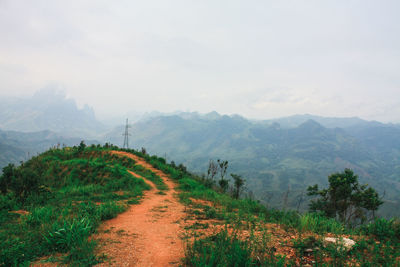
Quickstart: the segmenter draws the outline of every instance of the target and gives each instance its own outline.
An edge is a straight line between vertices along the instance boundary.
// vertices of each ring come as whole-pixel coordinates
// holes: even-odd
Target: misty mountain
[[[175,115],[155,117],[133,124],[130,130],[131,147],[145,147],[149,152],[166,156],[168,161],[172,159],[179,163],[183,163],[199,173],[205,173],[209,159],[223,159],[229,161],[229,171],[243,175],[246,179],[248,188],[254,192],[257,197],[277,207],[282,207],[282,195],[289,190],[289,206],[295,208],[300,204],[300,209],[306,209],[306,202],[301,202],[307,186],[317,183],[325,185],[329,174],[351,167],[360,177],[361,183],[367,183],[377,189],[380,194],[384,194],[387,202],[381,210],[382,215],[400,214],[396,208],[400,202],[400,128],[395,125],[370,122],[355,118],[346,119],[315,117],[318,121],[302,115],[270,121],[251,121],[237,115],[231,116],[222,116],[215,112],[203,115],[196,113],[183,113]],[[123,142],[122,126],[105,136],[103,140],[119,145]]]
[[[73,99],[67,99],[65,95],[50,89],[46,89],[38,92],[31,97],[21,98],[2,98],[0,101],[0,128],[4,130],[9,130],[25,132],[29,132],[49,130],[60,134],[64,136],[73,136],[89,138],[96,137],[100,132],[105,131],[105,126],[96,119],[94,112],[90,107],[85,106],[80,110]]]
[[[365,127],[380,126],[384,126],[385,124],[375,121],[369,121],[363,120],[357,117],[343,118],[325,117],[307,114],[301,115],[296,115],[276,119],[266,120],[262,121],[267,124],[278,123],[281,127],[286,128],[290,128],[297,127],[308,120],[312,120],[318,123],[327,128],[345,128],[343,129],[354,128],[359,129]]]
[[[65,137],[59,135],[53,132],[46,130],[47,131],[30,132],[4,131],[0,130],[0,172],[3,167],[10,163],[18,164],[21,161],[25,161],[31,157],[48,149],[54,146],[71,146],[79,144],[82,139],[81,138]],[[86,144],[99,143],[96,141],[87,139]]]

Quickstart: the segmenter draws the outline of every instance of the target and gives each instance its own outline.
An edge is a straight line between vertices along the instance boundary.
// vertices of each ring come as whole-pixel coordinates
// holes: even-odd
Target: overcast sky
[[[42,87],[59,86],[81,105],[86,103],[93,107],[99,116],[124,114],[128,111],[146,111],[157,110],[167,112],[178,110],[208,112],[213,110],[228,114],[237,113],[247,117],[263,119],[305,113],[327,116],[355,116],[387,122],[400,122],[400,1],[373,0],[291,1],[215,0],[147,1],[112,1],[0,0],[0,95],[31,95]]]

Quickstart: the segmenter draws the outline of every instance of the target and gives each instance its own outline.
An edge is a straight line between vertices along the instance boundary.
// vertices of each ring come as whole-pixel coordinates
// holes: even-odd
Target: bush
[[[31,227],[34,227],[39,226],[53,220],[57,217],[56,212],[56,208],[51,206],[46,206],[44,207],[39,207],[32,210],[31,213],[23,217],[23,222],[27,225]]]
[[[0,211],[7,211],[16,209],[18,207],[17,203],[13,194],[1,195],[0,193]]]
[[[195,241],[193,245],[186,251],[186,264],[189,266],[253,266],[257,265],[257,262],[251,258],[252,251],[248,243],[228,234],[227,229],[217,234],[207,238]]]
[[[302,215],[300,219],[300,224],[298,228],[302,231],[313,231],[313,232],[322,234],[324,233],[331,232],[329,233],[339,234],[343,233],[345,228],[343,224],[334,219],[325,217],[321,214],[317,213],[307,213],[303,215]]]
[[[377,239],[382,241],[384,240],[388,240],[395,239],[400,240],[400,223],[399,221],[394,219],[388,220],[381,218],[377,218],[374,222],[370,223],[362,228],[366,234],[374,235]]]
[[[213,219],[217,217],[217,210],[213,207],[205,206],[204,210],[205,212],[205,216],[210,219]]]
[[[64,221],[62,226],[57,222],[53,224],[52,229],[46,236],[44,236],[50,250],[61,252],[66,252],[74,248],[82,246],[87,240],[93,229],[90,220],[85,218],[79,219],[81,220],[74,219],[71,221]]]

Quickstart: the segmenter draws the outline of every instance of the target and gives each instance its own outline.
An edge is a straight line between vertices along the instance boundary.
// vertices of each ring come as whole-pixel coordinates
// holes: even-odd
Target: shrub
[[[205,214],[207,218],[213,219],[217,217],[217,212],[215,208],[213,207],[205,206],[204,211],[205,209]]]
[[[76,247],[80,247],[83,243],[87,242],[87,239],[92,232],[93,229],[90,220],[85,218],[79,219],[81,220],[75,219],[71,221],[64,221],[62,226],[57,222],[53,224],[52,229],[46,236],[44,236],[50,250],[60,252],[65,252],[70,250]]]
[[[39,226],[53,220],[57,217],[56,214],[56,208],[51,206],[47,206],[43,207],[39,207],[32,210],[30,214],[24,216],[23,221],[27,226],[34,227]]]
[[[248,242],[237,239],[236,236],[232,236],[228,234],[227,230],[224,230],[215,235],[200,240],[196,240],[192,246],[186,251],[186,264],[189,266],[252,266],[257,265],[256,261],[251,258],[252,251],[249,246]]]
[[[375,221],[363,227],[364,233],[374,235],[377,239],[382,241],[385,240],[396,239],[400,240],[400,222],[395,220],[395,219],[388,220],[381,218],[376,218]]]
[[[18,207],[17,203],[13,194],[1,195],[0,193],[0,211],[7,211],[15,209]]]
[[[304,231],[311,231],[322,234],[324,233],[331,232],[329,233],[339,234],[343,233],[345,228],[344,225],[334,219],[325,217],[321,214],[317,213],[307,213],[303,215],[302,215],[300,219],[300,224],[298,228],[299,230]]]

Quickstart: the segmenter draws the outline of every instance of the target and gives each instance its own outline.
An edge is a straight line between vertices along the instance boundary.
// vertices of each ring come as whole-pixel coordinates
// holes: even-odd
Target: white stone
[[[348,238],[343,238],[325,237],[324,240],[324,244],[332,243],[343,247],[345,250],[349,250],[357,243],[353,240]],[[338,250],[340,248],[339,246]]]

